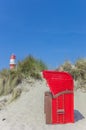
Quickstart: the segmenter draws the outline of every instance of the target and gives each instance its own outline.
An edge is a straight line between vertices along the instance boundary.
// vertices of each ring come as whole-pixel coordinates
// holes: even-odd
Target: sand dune
[[[26,83],[20,85],[21,88],[22,86],[26,88],[23,92],[19,98],[10,104],[4,107],[0,112],[0,130],[58,130],[56,129],[65,130],[81,130],[86,130],[86,97],[86,93],[82,93],[79,89],[76,93],[75,91],[75,123],[73,124],[57,125],[46,125],[45,121],[44,108],[44,93],[47,89],[48,91],[48,87],[46,87],[46,83],[43,81],[36,81],[32,84]]]

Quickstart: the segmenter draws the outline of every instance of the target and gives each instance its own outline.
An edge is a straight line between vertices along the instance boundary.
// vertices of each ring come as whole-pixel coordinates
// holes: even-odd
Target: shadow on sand
[[[78,110],[74,110],[74,116],[75,122],[76,122],[85,118]]]

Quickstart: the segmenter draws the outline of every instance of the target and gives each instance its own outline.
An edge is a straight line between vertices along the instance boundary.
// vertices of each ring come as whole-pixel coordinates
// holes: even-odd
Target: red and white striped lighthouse
[[[16,57],[13,53],[10,58],[10,69],[14,69],[16,66]]]

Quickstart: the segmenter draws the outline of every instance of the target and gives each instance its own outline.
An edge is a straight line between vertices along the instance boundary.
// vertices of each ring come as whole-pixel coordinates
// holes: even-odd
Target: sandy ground
[[[73,124],[57,125],[46,125],[45,121],[44,108],[44,93],[47,89],[48,91],[48,86],[47,88],[45,82],[37,81],[35,81],[35,83],[31,85],[29,83],[27,84],[24,83],[23,86],[22,83],[20,87],[24,86],[23,87],[27,88],[25,90],[20,97],[20,98],[10,104],[6,106],[1,110],[0,111],[0,130],[70,130],[86,130],[86,93],[82,93],[79,89],[76,93],[75,91],[75,123]]]

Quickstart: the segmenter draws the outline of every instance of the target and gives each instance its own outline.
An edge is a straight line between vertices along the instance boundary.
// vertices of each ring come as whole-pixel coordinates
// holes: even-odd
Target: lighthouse
[[[15,68],[16,66],[16,57],[13,53],[10,57],[10,68],[11,70]]]

